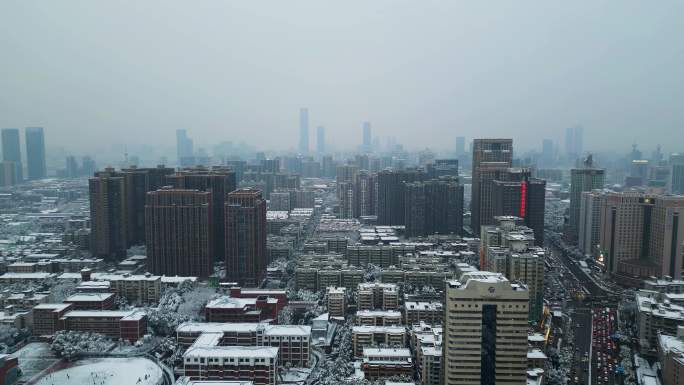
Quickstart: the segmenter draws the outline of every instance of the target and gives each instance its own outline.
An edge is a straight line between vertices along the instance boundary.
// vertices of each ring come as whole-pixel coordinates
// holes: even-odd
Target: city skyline
[[[637,3],[622,7],[590,3],[572,3],[555,10],[540,2],[500,5],[493,11],[481,4],[424,4],[418,14],[411,6],[380,1],[369,4],[354,2],[332,7],[305,1],[292,6],[273,2],[266,6],[228,3],[192,9],[199,22],[186,20],[187,6],[172,1],[167,7],[136,6],[136,13],[109,4],[51,5],[9,1],[0,6],[0,20],[10,32],[0,47],[12,59],[2,63],[4,96],[0,96],[0,127],[45,126],[48,144],[82,155],[85,143],[127,143],[126,137],[155,146],[173,147],[173,130],[190,129],[198,147],[225,141],[261,143],[264,148],[297,148],[297,107],[308,106],[311,126],[325,125],[328,142],[344,149],[358,145],[357,126],[371,120],[376,137],[394,136],[407,146],[436,147],[457,137],[513,137],[521,150],[538,146],[540,136],[562,143],[565,128],[583,125],[585,149],[595,151],[625,149],[635,141],[650,149],[660,142],[666,151],[679,151],[666,139],[684,126],[684,113],[678,106],[682,87],[676,64],[683,58],[672,40],[683,32],[676,16],[684,5],[670,0],[660,7]],[[79,15],[85,12],[127,22],[129,27],[123,30]],[[605,20],[623,20],[630,28],[605,28]],[[50,45],[49,35],[65,43]],[[88,30],[89,34],[73,35],[73,30]],[[147,49],[150,41],[155,41],[156,51]],[[413,26],[406,29],[392,28],[398,24]],[[77,61],[70,52],[85,55]],[[602,70],[615,65],[620,71]],[[207,43],[195,44],[199,36]],[[277,61],[277,70],[268,70]]]

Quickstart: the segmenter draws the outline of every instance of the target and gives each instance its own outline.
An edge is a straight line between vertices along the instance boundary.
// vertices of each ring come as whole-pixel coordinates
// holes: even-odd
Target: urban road
[[[563,255],[559,248],[549,244],[549,249],[554,255],[556,260],[560,261],[574,276],[577,280],[587,291],[590,296],[587,301],[575,300],[568,303],[574,310],[569,322],[569,327],[574,328],[574,345],[575,349],[573,366],[570,372],[571,376],[568,382],[570,384],[597,385],[597,375],[599,371],[596,358],[592,348],[593,324],[591,308],[595,306],[614,306],[616,299],[616,295],[600,286],[582,269],[577,262]],[[609,376],[608,385],[614,385],[614,376]]]

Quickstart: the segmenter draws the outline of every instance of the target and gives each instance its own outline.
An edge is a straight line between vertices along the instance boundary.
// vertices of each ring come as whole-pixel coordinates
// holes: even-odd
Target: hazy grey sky
[[[80,150],[101,141],[174,145],[176,128],[186,128],[199,145],[226,140],[260,142],[269,147],[296,147],[299,106],[309,106],[312,134],[318,124],[326,125],[328,141],[341,146],[357,145],[361,139],[361,121],[372,120],[374,135],[393,135],[410,147],[452,148],[455,137],[513,137],[518,148],[539,147],[543,136],[561,140],[563,127],[579,123],[585,126],[585,148],[627,148],[636,139],[646,150],[660,142],[669,150],[678,150],[684,128],[684,1],[378,1],[141,1],[57,1],[3,0],[0,4],[0,127],[45,126],[48,145]]]

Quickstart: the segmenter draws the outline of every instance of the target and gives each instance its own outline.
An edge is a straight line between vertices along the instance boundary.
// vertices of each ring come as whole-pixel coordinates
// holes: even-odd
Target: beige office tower
[[[526,286],[510,282],[502,274],[489,272],[469,272],[462,275],[461,280],[447,281],[446,304],[446,313],[444,319],[444,341],[443,346],[444,368],[444,385],[526,385],[528,310],[528,291]]]

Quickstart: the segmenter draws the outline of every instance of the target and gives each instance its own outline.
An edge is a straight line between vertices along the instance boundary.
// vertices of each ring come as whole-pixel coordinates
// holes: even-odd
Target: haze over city
[[[682,1],[348,1],[59,1],[7,0],[0,2],[0,354],[0,385],[684,385],[684,108],[684,26]]]
[[[248,142],[262,149],[297,149],[298,108],[309,107],[312,127],[325,125],[329,142],[337,149],[351,149],[358,144],[362,121],[372,121],[375,136],[392,136],[409,148],[450,149],[453,136],[478,137],[513,137],[519,151],[537,147],[542,137],[560,141],[565,127],[581,124],[585,127],[586,148],[593,150],[626,151],[634,141],[649,149],[659,144],[672,151],[668,136],[677,134],[684,125],[682,62],[684,27],[680,19],[684,6],[680,1],[627,1],[550,3],[541,1],[521,2],[350,1],[336,4],[316,1],[214,2],[157,1],[91,2],[70,1],[50,2],[9,0],[0,3],[0,23],[3,27],[0,70],[0,127],[46,126],[49,146],[82,155],[94,147],[105,153],[144,144],[172,150],[175,129],[187,129],[202,148],[221,141]]]

